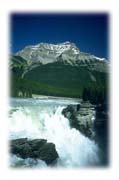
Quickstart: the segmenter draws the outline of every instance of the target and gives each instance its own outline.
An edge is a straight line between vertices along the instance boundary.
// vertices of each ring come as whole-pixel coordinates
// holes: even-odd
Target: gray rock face
[[[45,64],[57,61],[57,56],[58,58],[61,54],[66,55],[74,55],[74,56],[79,53],[79,50],[74,43],[66,42],[63,43],[55,44],[41,43],[36,45],[30,46],[25,47],[24,49],[18,52],[17,51],[17,56],[18,55],[25,58],[29,63],[40,61],[43,64]]]
[[[35,64],[35,66],[40,65],[42,64],[43,65],[50,63],[59,62],[61,61],[62,62],[66,65],[77,66],[82,66],[87,67],[92,70],[97,70],[103,72],[107,71],[108,67],[108,62],[105,58],[101,58],[97,57],[96,56],[85,52],[81,52],[77,46],[73,43],[69,42],[66,42],[57,44],[39,43],[41,44],[27,46],[22,50],[16,53],[16,55],[26,59],[27,62],[29,66],[32,65],[34,66],[34,62]],[[29,67],[32,68],[34,68],[33,67]]]
[[[28,158],[39,159],[44,161],[48,164],[52,164],[58,157],[58,154],[55,148],[55,145],[52,143],[47,143],[47,140],[43,139],[39,139],[29,140],[26,138],[21,138],[23,139],[19,139],[11,140],[10,147],[10,151],[11,153],[16,155],[24,159]]]
[[[81,103],[83,104],[75,105],[70,105],[66,107],[68,108],[63,109],[62,113],[65,117],[69,119],[70,125],[72,127],[77,129],[86,136],[90,138],[93,138],[95,134],[93,130],[94,125],[95,113],[94,106],[89,103]]]

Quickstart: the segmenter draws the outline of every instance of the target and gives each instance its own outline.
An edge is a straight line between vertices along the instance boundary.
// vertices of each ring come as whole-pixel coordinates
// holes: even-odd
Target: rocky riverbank
[[[109,123],[108,118],[109,120],[108,113],[108,108],[106,104],[94,105],[88,102],[82,102],[81,104],[75,105],[70,105],[63,109],[62,113],[65,117],[69,119],[70,125],[73,128],[75,128],[81,132],[81,133],[89,138],[94,140],[98,145],[100,149],[100,157],[101,165],[107,165],[108,161],[109,151],[108,143],[109,141],[108,136],[109,138]]]
[[[70,105],[68,106],[64,109],[63,109],[62,113],[65,117],[69,119],[70,125],[70,126],[75,128],[77,129],[86,136],[90,138],[93,138],[95,134],[94,131],[94,127],[95,111],[94,106],[90,103],[88,102],[84,103],[83,101],[83,103],[76,105]]]

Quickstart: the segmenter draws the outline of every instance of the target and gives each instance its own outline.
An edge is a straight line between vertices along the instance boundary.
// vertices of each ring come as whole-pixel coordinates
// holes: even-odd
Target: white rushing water
[[[95,142],[86,137],[77,130],[75,128],[71,128],[69,124],[69,120],[62,115],[62,111],[67,105],[72,104],[77,104],[78,102],[71,100],[53,100],[49,99],[49,100],[17,99],[12,99],[11,103],[10,124],[9,123],[10,131],[10,139],[22,138],[26,137],[30,139],[37,139],[35,138],[43,139],[47,139],[48,142],[52,142],[55,144],[59,157],[57,163],[54,167],[81,167],[97,165],[99,163],[98,154],[98,148]],[[40,160],[36,162],[32,159],[28,158],[25,160],[19,158],[14,154],[10,159],[11,165],[14,166],[21,162],[22,166],[30,167],[31,165],[37,167],[48,167],[44,162]]]

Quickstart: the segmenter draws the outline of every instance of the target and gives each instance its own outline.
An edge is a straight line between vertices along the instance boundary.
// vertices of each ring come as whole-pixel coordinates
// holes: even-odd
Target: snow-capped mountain
[[[108,76],[108,69],[109,63],[106,59],[97,57],[91,54],[83,52],[73,43],[67,42],[63,43],[55,44],[42,43],[35,45],[25,47],[24,49],[11,56],[10,66],[12,78],[12,84],[13,96],[19,97],[19,92],[23,92],[23,96],[26,94],[40,94],[67,97],[81,97],[85,87],[89,87],[93,89],[102,89],[106,88]]]
[[[105,59],[104,58],[100,58],[95,56],[88,53],[81,52],[77,46],[73,43],[71,43],[67,41],[67,42],[56,44],[41,43],[39,44],[25,47],[24,49],[16,53],[17,56],[21,56],[22,58],[26,59],[29,65],[30,65],[33,63],[39,62],[43,64],[46,64],[59,61],[64,61],[62,62],[66,63],[73,65],[76,65],[80,63],[83,63],[97,60],[98,61],[105,61]]]

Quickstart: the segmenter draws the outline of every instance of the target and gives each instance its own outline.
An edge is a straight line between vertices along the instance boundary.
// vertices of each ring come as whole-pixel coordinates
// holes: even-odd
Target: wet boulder
[[[44,161],[48,164],[51,164],[57,160],[58,156],[58,154],[55,148],[55,145],[52,143],[48,143],[47,140],[43,139],[37,139],[29,140],[26,138],[23,138],[19,139],[11,140],[10,145],[10,151],[11,153],[16,155],[24,159],[28,158],[39,159]]]

